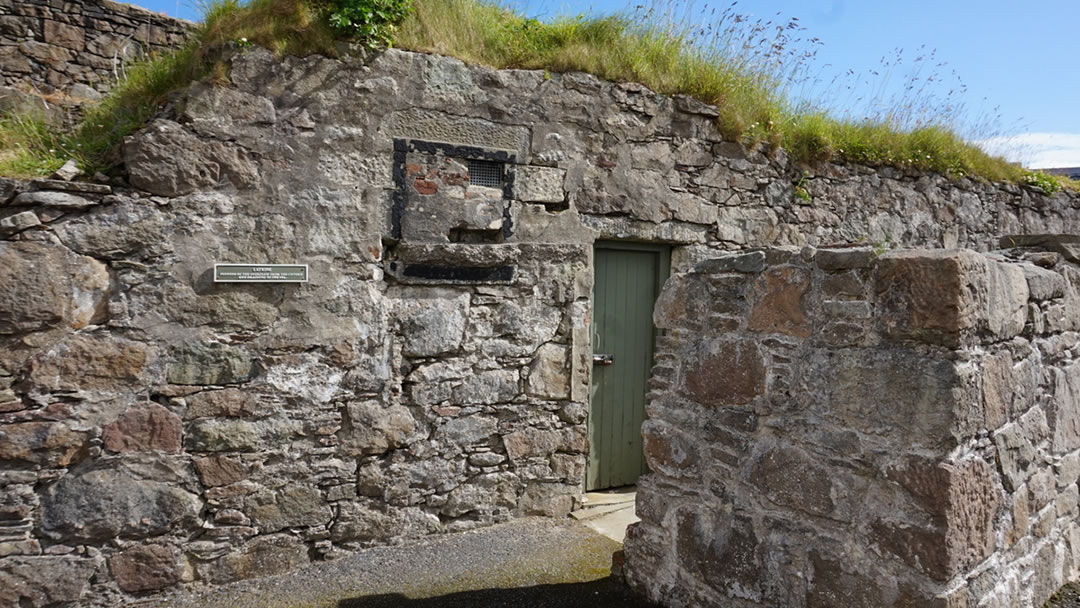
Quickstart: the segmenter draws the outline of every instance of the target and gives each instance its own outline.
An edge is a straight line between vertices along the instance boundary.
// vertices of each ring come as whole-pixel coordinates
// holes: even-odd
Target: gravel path
[[[644,608],[651,606],[630,593],[619,581],[610,576],[611,555],[622,546],[573,521],[529,518],[469,532],[428,538],[398,546],[374,548],[334,561],[316,563],[289,574],[239,582],[143,604],[139,608],[468,608],[524,607],[549,608],[605,607]]]

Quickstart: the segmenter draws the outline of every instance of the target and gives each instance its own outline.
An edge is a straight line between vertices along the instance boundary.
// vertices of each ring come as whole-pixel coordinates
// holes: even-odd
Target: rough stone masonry
[[[1077,405],[1080,310],[1080,270],[1056,253],[1011,248],[1008,255],[982,255],[963,250],[903,250],[877,255],[869,249],[769,250],[710,259],[672,278],[656,309],[656,324],[669,332],[661,341],[644,439],[652,472],[638,487],[638,511],[643,521],[631,527],[626,544],[630,584],[667,606],[913,607],[1040,606],[1079,570],[1080,542],[1077,478],[1080,473],[1080,410]]]
[[[129,62],[147,54],[176,48],[186,39],[194,24],[127,4],[103,0],[0,0],[0,85],[43,94],[59,92],[67,94],[76,100],[96,99],[123,78]],[[0,104],[3,104],[4,91],[0,90]]]
[[[970,388],[1033,382],[1032,395],[1068,395],[1068,364],[1073,346],[1071,270],[1075,243],[1046,241],[1063,252],[1034,255],[1051,269],[1032,287],[1022,269],[968,253],[888,254],[859,266],[826,268],[824,245],[862,243],[990,250],[1002,234],[1080,233],[1079,197],[1016,186],[835,164],[794,167],[782,150],[749,149],[720,137],[712,106],[582,74],[486,69],[444,57],[389,50],[369,59],[275,58],[253,48],[232,57],[228,87],[197,83],[123,147],[128,188],[47,180],[0,183],[0,605],[114,606],[184,586],[216,584],[279,572],[369,545],[480,526],[526,514],[563,515],[579,502],[587,455],[593,243],[602,239],[669,244],[675,273],[657,321],[669,331],[660,344],[653,415],[645,430],[654,473],[643,481],[643,524],[630,539],[628,568],[634,584],[674,605],[731,597],[768,598],[773,585],[798,598],[808,581],[856,577],[860,563],[891,573],[873,593],[920,598],[1003,579],[1023,588],[1038,558],[1057,567],[1046,586],[1072,576],[1069,446],[1050,448],[1045,435],[1074,411],[1046,397],[1010,397],[993,422],[949,422]],[[214,283],[214,263],[309,264],[310,283]],[[951,310],[946,299],[924,325],[903,288],[944,281],[959,303],[970,286],[993,301],[992,324],[979,307]],[[713,548],[737,550],[731,586],[713,589]],[[885,513],[859,513],[840,486],[879,491]],[[791,544],[792,563],[768,561],[784,577],[760,568],[764,540]],[[879,397],[865,368],[892,377],[881,416],[860,409]],[[1026,491],[1028,523],[1007,547],[997,531],[1019,511]],[[696,334],[680,330],[680,318],[713,323]],[[710,295],[669,295],[697,280]],[[685,429],[705,407],[714,425]],[[984,531],[998,535],[977,547],[967,530]],[[824,537],[769,526],[792,521]],[[782,394],[813,396],[801,410]],[[801,546],[823,565],[804,568]],[[851,382],[828,382],[831,371],[851,375]],[[649,565],[668,578],[644,581]],[[669,490],[673,516],[659,513]],[[799,180],[812,200],[793,196]],[[732,542],[712,545],[713,529]],[[956,487],[945,503],[933,492]]]

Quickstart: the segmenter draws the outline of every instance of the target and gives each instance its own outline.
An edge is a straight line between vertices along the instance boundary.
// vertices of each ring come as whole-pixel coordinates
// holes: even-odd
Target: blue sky
[[[816,37],[821,40],[806,79],[792,92],[826,99],[835,112],[861,116],[876,107],[867,100],[876,96],[887,99],[910,83],[917,83],[920,99],[932,98],[929,106],[961,102],[969,136],[995,148],[997,152],[1034,167],[1080,166],[1080,37],[1075,33],[1080,20],[1080,0],[1036,0],[1024,3],[1000,0],[745,0],[734,5],[733,11],[757,19],[785,21],[794,16],[805,30],[800,33],[804,38]],[[714,7],[720,12],[731,3],[700,0],[587,0],[581,3],[564,0],[512,0],[507,3],[542,19],[561,14],[606,13],[632,8],[636,5],[668,4],[697,22]],[[192,0],[139,0],[135,4],[197,21],[199,12]],[[926,76],[933,76],[937,82],[922,88]],[[883,60],[894,66],[890,69],[883,66]]]

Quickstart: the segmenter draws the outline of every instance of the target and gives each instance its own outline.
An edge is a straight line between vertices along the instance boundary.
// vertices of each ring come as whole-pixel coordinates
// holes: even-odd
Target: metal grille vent
[[[503,184],[503,164],[496,162],[470,159],[468,163],[469,181],[470,185],[497,188],[501,188]]]

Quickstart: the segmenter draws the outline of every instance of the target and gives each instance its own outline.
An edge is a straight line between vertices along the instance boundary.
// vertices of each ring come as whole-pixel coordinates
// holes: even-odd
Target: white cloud
[[[1009,136],[995,137],[975,142],[991,154],[1003,156],[1012,162],[1020,162],[1024,167],[1035,168],[1080,167],[1080,134],[1070,133],[1028,133]]]

